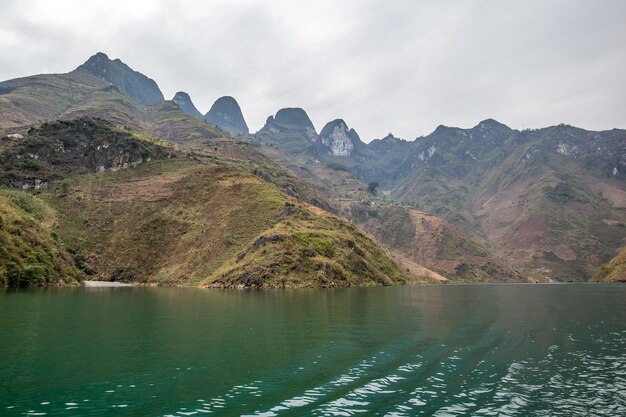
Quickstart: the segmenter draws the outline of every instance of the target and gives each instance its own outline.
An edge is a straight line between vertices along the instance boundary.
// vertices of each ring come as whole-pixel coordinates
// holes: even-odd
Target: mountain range
[[[366,143],[342,118],[330,121],[318,132],[303,108],[280,108],[259,131],[251,135],[238,102],[231,96],[218,98],[206,115],[197,110],[188,93],[178,92],[171,101],[165,101],[156,81],[99,52],[70,73],[33,76],[0,82],[0,186],[0,286],[70,284],[85,278],[163,285],[198,285],[216,287],[285,287],[387,285],[428,282],[624,280],[623,254],[617,255],[626,238],[626,131],[617,129],[595,132],[566,125],[519,131],[489,118],[468,129],[440,126],[429,135],[409,141],[391,135]]]
[[[491,119],[485,120],[470,129],[440,126],[431,134],[408,142],[390,135],[366,144],[341,120],[329,122],[318,136],[310,123],[277,129],[269,118],[265,127],[250,139],[277,151],[293,165],[305,169],[320,164],[350,173],[365,184],[373,182],[379,184],[387,201],[432,215],[453,225],[472,239],[483,243],[493,255],[532,280],[588,280],[598,266],[609,260],[624,243],[626,196],[626,131],[617,129],[595,132],[566,125],[519,131]]]

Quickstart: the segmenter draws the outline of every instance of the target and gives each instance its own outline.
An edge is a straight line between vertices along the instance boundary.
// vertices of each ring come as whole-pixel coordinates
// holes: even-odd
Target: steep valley
[[[488,118],[471,129],[439,126],[429,135],[408,141],[390,135],[367,143],[342,119],[331,120],[318,132],[303,108],[280,108],[258,132],[251,134],[237,100],[228,96],[219,98],[203,117],[187,93],[179,92],[167,102],[155,81],[100,52],[68,74],[39,75],[0,82],[0,184],[2,188],[3,250],[0,257],[0,286],[71,284],[86,277],[154,285],[194,285],[226,287],[333,287],[404,284],[422,282],[524,282],[622,280],[619,251],[626,243],[626,131],[615,129],[596,133],[566,125],[519,131]],[[45,208],[45,218],[24,209],[26,200]]]
[[[318,149],[313,153],[292,152],[293,145],[281,146],[282,137],[288,136],[286,143],[308,140],[296,131],[284,131],[271,142],[264,132],[261,140],[270,156],[303,177],[313,177],[324,169],[334,171],[331,175],[322,175],[321,188],[328,187],[328,179],[334,177],[346,182],[346,172],[361,180],[360,194],[348,196],[340,190],[339,180],[333,182],[334,199],[352,201],[370,201],[365,191],[367,182],[380,184],[385,202],[436,217],[453,226],[458,240],[459,232],[471,241],[479,242],[493,256],[503,264],[504,269],[487,266],[488,270],[510,277],[524,276],[523,280],[556,281],[588,280],[595,269],[615,255],[617,249],[625,244],[625,210],[626,132],[617,129],[601,132],[591,132],[565,125],[533,130],[517,131],[493,120],[485,120],[472,129],[463,129],[440,126],[431,135],[408,142],[391,135],[363,146],[356,141],[353,154],[340,156]],[[413,227],[405,222],[408,231]]]
[[[27,252],[22,256],[29,261],[16,260],[28,272],[30,265],[50,273],[50,282],[64,282],[52,270],[70,271],[67,282],[82,278],[153,285],[198,285],[228,287],[286,287],[389,285],[437,280],[438,275],[424,268],[404,268],[370,238],[349,223],[322,209],[330,206],[304,183],[283,170],[249,145],[227,138],[213,140],[209,148],[191,140],[185,149],[177,149],[171,144],[137,131],[130,132],[102,119],[82,118],[47,123],[16,136],[5,137],[0,155],[4,169],[3,185],[32,191],[37,197],[23,191],[10,191],[21,198],[38,198],[53,214],[47,228],[37,224],[36,219],[29,220],[42,236],[47,251],[57,255],[49,262],[40,255],[34,257]],[[12,265],[16,264],[13,251],[2,256],[8,266],[2,284],[14,286],[42,285],[49,281],[36,278],[13,279]],[[280,236],[280,245],[257,243],[266,241],[276,243],[275,236]]]

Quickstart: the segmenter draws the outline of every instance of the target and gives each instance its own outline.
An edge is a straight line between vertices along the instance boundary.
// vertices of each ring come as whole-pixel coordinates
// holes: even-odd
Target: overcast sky
[[[68,72],[99,50],[156,80],[168,100],[179,90],[188,92],[201,112],[205,113],[217,97],[230,94],[238,100],[252,132],[261,128],[267,116],[284,107],[304,107],[319,131],[327,121],[341,117],[367,141],[385,136],[389,131],[408,140],[431,132],[439,124],[469,127],[486,118],[494,118],[514,128],[541,127],[563,122],[590,129],[626,128],[626,0],[447,1],[291,0],[130,1],[0,0],[0,80],[41,73]]]

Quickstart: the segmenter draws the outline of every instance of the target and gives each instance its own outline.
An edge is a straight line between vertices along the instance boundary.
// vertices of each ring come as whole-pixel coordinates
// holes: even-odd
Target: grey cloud
[[[30,0],[19,2],[0,0],[0,80],[44,72],[64,72],[74,68],[96,51],[106,52],[156,80],[168,98],[181,89],[188,92],[201,111],[206,112],[215,99],[223,94],[237,97],[252,131],[261,128],[266,117],[282,107],[297,106],[305,108],[318,129],[333,118],[342,117],[367,140],[383,136],[390,131],[406,139],[431,132],[438,124],[470,126],[490,116],[515,128],[544,126],[564,122],[592,129],[626,127],[626,115],[622,101],[626,93],[626,49],[622,46],[626,35],[626,2],[618,0],[589,1],[539,0],[524,2],[501,0],[469,1],[384,1],[363,0],[300,2],[285,0],[241,0],[124,2],[120,1]]]

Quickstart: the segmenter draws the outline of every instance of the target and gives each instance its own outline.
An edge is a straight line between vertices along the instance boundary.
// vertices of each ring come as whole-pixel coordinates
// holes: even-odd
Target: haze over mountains
[[[167,102],[155,81],[100,52],[68,74],[35,76],[0,82],[0,128],[5,138],[0,151],[3,185],[40,192],[53,210],[66,210],[72,200],[73,216],[61,215],[56,232],[69,244],[68,251],[87,259],[83,272],[102,278],[182,284],[187,273],[195,284],[222,286],[334,286],[405,283],[418,278],[477,281],[588,280],[626,244],[626,131],[617,129],[593,132],[566,125],[520,131],[488,118],[470,129],[439,126],[431,134],[408,142],[391,135],[364,144],[355,129],[342,119],[331,120],[318,132],[305,110],[293,107],[278,110],[257,133],[251,135],[238,102],[232,97],[219,97],[205,116],[196,108],[188,94],[180,92]],[[191,211],[170,217],[187,202],[196,202],[189,209],[197,210],[219,196],[222,205],[213,207],[229,225],[205,238],[211,257],[198,257],[182,242],[204,239],[202,233],[215,226],[209,216],[194,224]],[[149,252],[150,270],[140,270],[147,259],[127,248],[109,244],[120,237],[124,226],[131,229],[129,238],[146,245],[161,232],[181,243],[174,247],[163,244],[158,252]],[[126,251],[123,268],[104,261],[109,250]],[[89,174],[107,171],[105,188],[94,189]],[[114,206],[99,221],[92,216],[104,202]],[[368,182],[379,184],[378,196],[366,192]],[[210,187],[212,197],[203,201],[202,187]],[[375,243],[349,222],[358,225],[379,242]],[[101,241],[85,240],[85,233],[97,234]],[[132,207],[141,217],[121,214]],[[252,222],[258,226],[244,232],[243,225]],[[615,277],[615,260],[606,276]],[[204,175],[209,183],[200,183],[196,175]],[[133,195],[125,184],[137,184]],[[80,216],[90,219],[85,224],[76,223]],[[188,190],[182,195],[176,183]]]

